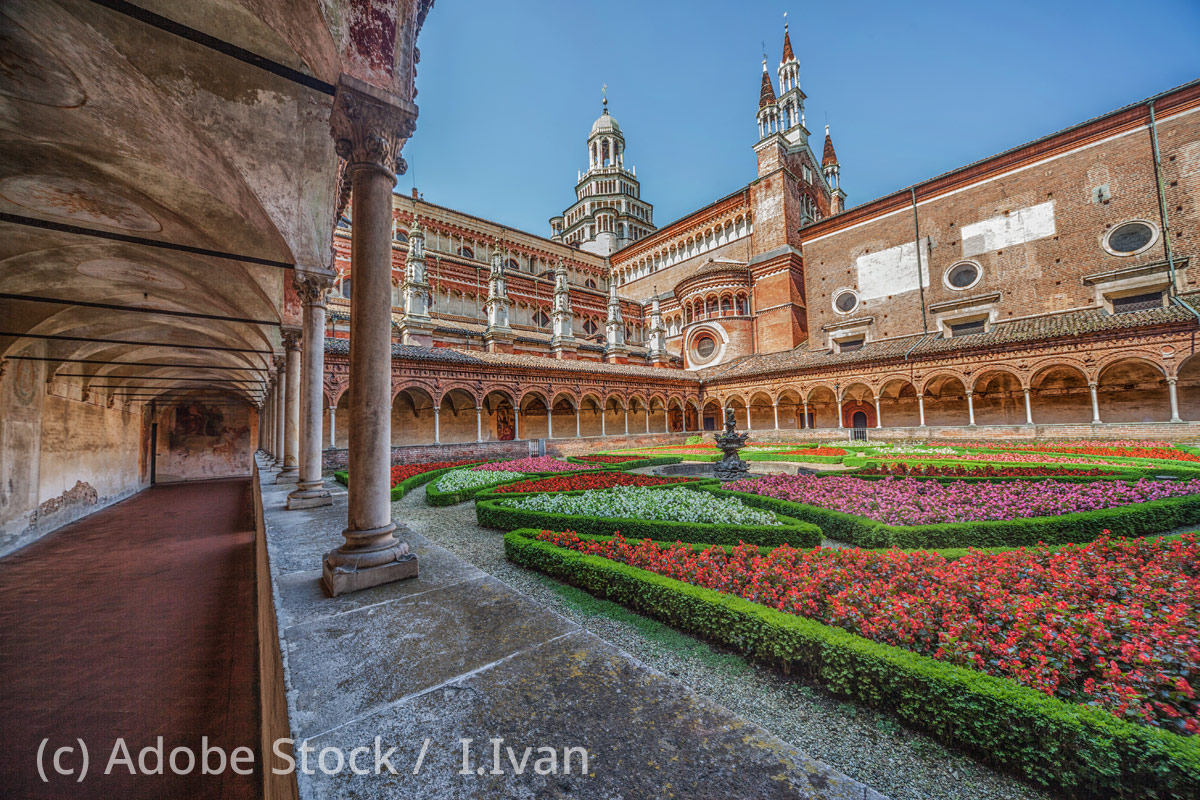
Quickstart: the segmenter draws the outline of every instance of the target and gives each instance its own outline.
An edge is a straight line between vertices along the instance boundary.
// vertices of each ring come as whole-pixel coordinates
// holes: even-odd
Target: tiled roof
[[[961,351],[1126,330],[1166,324],[1196,324],[1197,320],[1184,308],[1174,305],[1164,308],[1113,314],[1097,308],[997,323],[989,332],[948,339],[937,333],[867,342],[861,349],[847,353],[835,353],[827,349],[812,349],[810,341],[792,350],[772,354],[750,355],[730,363],[701,370],[702,378],[707,381],[757,375],[790,370],[836,369],[849,365],[902,357],[907,353],[910,359]],[[1199,291],[1182,297],[1194,306],[1200,301]]]
[[[663,380],[699,382],[696,373],[683,370],[666,371],[660,368],[629,364],[625,365],[567,359],[555,359],[537,355],[494,353],[479,351],[465,351],[454,348],[440,347],[426,347],[392,344],[392,358],[415,361],[434,362],[477,367],[481,369],[500,367],[520,367],[534,369],[651,377]],[[325,338],[325,352],[338,355],[349,355],[349,339]]]
[[[826,126],[826,135],[824,143],[824,147],[822,161],[822,167],[826,167],[831,165],[835,165],[838,163],[835,151],[828,130],[828,126]]]
[[[787,27],[785,24],[785,32],[781,62],[783,64],[795,60],[795,59]]]

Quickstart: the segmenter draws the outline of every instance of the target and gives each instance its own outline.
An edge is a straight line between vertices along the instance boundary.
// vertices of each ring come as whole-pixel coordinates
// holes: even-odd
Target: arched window
[[[458,250],[458,255],[459,255],[465,258],[470,258],[474,259],[475,255],[473,251],[469,246],[463,245]]]
[[[592,288],[598,288],[595,280],[591,278],[587,278],[585,282],[585,286]]]
[[[584,331],[588,334],[591,335],[595,335],[598,329],[596,324],[593,319],[589,318],[583,324]]]
[[[407,232],[399,228],[397,228],[395,232],[394,238],[396,242],[402,243],[406,243],[409,241]]]
[[[736,313],[739,315],[746,315],[748,312],[747,298],[743,295],[738,295],[736,299]]]
[[[520,265],[518,261],[514,258],[509,258],[506,262],[506,269],[514,271],[520,271]]]
[[[722,315],[730,314],[733,310],[733,306],[732,299],[728,296],[726,296],[721,299],[721,311]]]
[[[550,319],[543,310],[539,309],[533,317],[534,324],[539,327],[548,327],[550,323]]]

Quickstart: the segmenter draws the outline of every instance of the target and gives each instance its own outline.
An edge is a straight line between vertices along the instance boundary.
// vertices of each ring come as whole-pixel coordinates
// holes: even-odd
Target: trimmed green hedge
[[[574,463],[585,464],[599,468],[624,471],[640,468],[676,464],[681,463],[684,459],[679,456],[666,455],[662,456],[648,457],[631,456],[629,461],[614,463],[592,462],[572,456],[567,457],[567,461]],[[617,453],[613,454],[599,454],[621,456],[625,454]]]
[[[1072,798],[1200,798],[1200,737],[1182,737],[1152,727],[1126,722],[1104,711],[1067,703],[1011,681],[941,662],[896,647],[875,643],[848,631],[596,556],[584,554],[536,541],[536,530],[514,530],[505,536],[506,558],[699,636],[802,675],[834,694],[892,714],[905,724],[965,750],[978,759]]]
[[[828,538],[865,548],[897,547],[907,549],[982,547],[1077,543],[1092,541],[1107,528],[1115,537],[1136,537],[1165,532],[1181,526],[1200,523],[1200,495],[1191,495],[1080,513],[1009,520],[945,523],[908,526],[893,526],[867,518],[755,494],[705,487],[718,496],[735,497],[748,505],[786,515],[817,525]]]
[[[502,500],[521,495],[503,497],[479,498],[476,502],[477,521],[481,526],[505,531],[524,527],[562,531],[572,530],[582,535],[609,536],[619,532],[627,538],[729,545],[735,545],[742,541],[768,547],[786,543],[798,548],[814,547],[822,541],[822,531],[815,526],[787,516],[776,514],[783,524],[777,526],[744,524],[699,523],[595,517],[518,509],[504,506]]]

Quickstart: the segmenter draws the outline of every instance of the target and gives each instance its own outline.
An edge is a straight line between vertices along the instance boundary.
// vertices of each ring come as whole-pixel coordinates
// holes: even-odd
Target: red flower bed
[[[563,547],[600,556],[836,626],[869,639],[1012,680],[1069,702],[1096,705],[1119,717],[1191,736],[1200,732],[1200,542],[1194,533],[1177,539],[1112,540],[1105,536],[1087,545],[1051,550],[1036,547],[989,555],[975,551],[951,562],[934,553],[875,552],[851,548],[802,551],[784,545],[761,557],[756,546],[740,545],[730,554],[715,546],[698,555],[683,543],[661,548],[648,541],[634,547],[619,536],[608,542],[582,541],[573,533],[543,532],[538,538]]]
[[[1184,451],[1171,448],[1157,448],[1114,446],[1063,446],[1042,445],[1038,446],[1024,446],[1015,449],[1033,452],[1057,453],[1115,457],[1160,459],[1192,462],[1200,462],[1200,457]]]
[[[644,458],[644,456],[640,456],[633,454],[621,456],[599,455],[591,455],[577,456],[577,460],[593,463],[598,463],[617,464]]]
[[[392,466],[390,474],[391,486],[394,487],[403,481],[416,475],[444,468],[456,467],[478,463],[478,459],[475,460],[421,463]]]
[[[847,451],[841,448],[825,447],[817,447],[779,453],[782,455],[821,456],[843,456],[847,455]]]
[[[558,476],[524,481],[499,487],[494,491],[498,493],[531,492],[555,492],[612,488],[616,486],[658,486],[686,482],[690,478],[665,477],[615,472]]]
[[[980,477],[993,478],[1026,477],[1079,476],[1091,477],[1117,475],[1115,472],[1103,471],[1097,468],[1072,470],[1049,467],[1003,467],[999,468],[989,465],[974,467],[958,465],[909,464],[903,463],[875,464],[859,470],[854,474],[865,475],[914,476],[935,477]]]

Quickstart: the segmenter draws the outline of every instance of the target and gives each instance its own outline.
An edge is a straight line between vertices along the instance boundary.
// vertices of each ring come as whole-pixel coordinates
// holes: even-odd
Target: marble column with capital
[[[343,74],[337,85],[331,117],[331,129],[338,155],[345,160],[354,211],[351,246],[352,289],[350,322],[349,387],[348,518],[342,546],[323,556],[323,582],[327,591],[334,596],[418,575],[418,564],[407,543],[397,540],[391,516],[390,478],[391,452],[391,346],[392,193],[397,171],[404,172],[400,150],[415,127],[416,109],[411,103]]]
[[[273,421],[275,452],[274,467],[283,470],[285,457],[286,393],[287,388],[286,355],[276,356],[274,362],[277,378],[275,403],[273,409]]]
[[[282,449],[284,457],[281,471],[276,478],[276,484],[298,483],[299,477],[300,381],[301,373],[300,339],[301,331],[296,329],[285,329],[282,335],[285,351],[285,364],[284,368],[286,375],[283,403],[283,436]]]
[[[300,401],[299,472],[297,489],[287,496],[287,509],[310,508],[332,504],[332,494],[324,485],[322,477],[322,421],[323,399],[325,305],[328,291],[333,285],[334,273],[330,270],[306,270],[296,269],[293,279],[303,306],[303,324]],[[331,432],[333,425],[334,413],[331,407]]]

